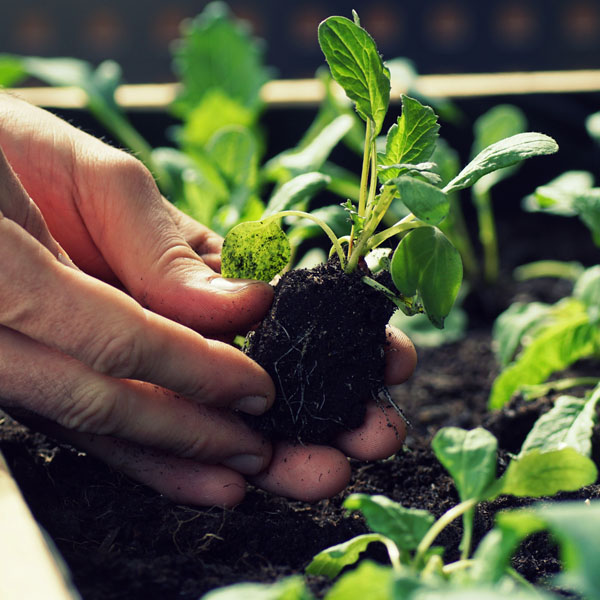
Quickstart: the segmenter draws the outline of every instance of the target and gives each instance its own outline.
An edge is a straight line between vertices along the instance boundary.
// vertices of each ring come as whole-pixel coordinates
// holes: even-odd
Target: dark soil
[[[356,428],[364,421],[366,399],[377,400],[383,391],[385,328],[395,308],[392,302],[361,280],[365,273],[360,269],[351,274],[345,274],[337,258],[310,270],[294,270],[284,274],[277,284],[272,308],[257,330],[251,333],[247,345],[246,353],[267,370],[275,383],[277,392],[274,407],[261,417],[249,418],[253,425],[270,437],[296,440],[302,443],[328,443],[341,431]]]

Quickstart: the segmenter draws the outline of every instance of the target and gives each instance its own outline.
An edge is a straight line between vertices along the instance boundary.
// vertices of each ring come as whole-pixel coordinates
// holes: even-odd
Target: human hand
[[[45,418],[43,429],[66,439],[179,502],[232,505],[242,500],[245,488],[244,475],[253,476],[270,462],[271,446],[242,424],[231,409],[237,407],[255,414],[267,409],[273,398],[272,383],[264,371],[231,346],[205,339],[191,330],[226,338],[260,320],[271,301],[271,289],[263,283],[225,281],[216,274],[221,238],[184,216],[161,198],[148,172],[136,160],[99,142],[45,112],[8,97],[0,98],[6,119],[0,128],[0,144],[20,178],[16,178],[7,161],[0,157],[0,208],[5,218],[0,220],[6,260],[0,278],[0,405]],[[314,485],[310,499],[327,496],[346,485],[348,465],[339,450],[315,448],[301,478],[328,466],[334,467]],[[295,498],[306,491],[288,468],[291,455],[298,456],[298,450],[280,446],[268,471],[256,481],[267,488]],[[338,445],[349,454],[358,455],[367,447],[359,438],[341,438]],[[405,346],[391,362],[410,372],[411,354]],[[364,433],[377,430],[377,419],[372,418]],[[29,199],[27,191],[41,211]]]

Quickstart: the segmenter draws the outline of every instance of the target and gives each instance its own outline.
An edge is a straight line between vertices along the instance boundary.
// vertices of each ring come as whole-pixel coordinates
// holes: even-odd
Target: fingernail
[[[222,464],[243,474],[250,475],[258,474],[264,467],[264,459],[262,456],[247,454],[243,454],[230,457],[224,460]]]
[[[221,277],[216,277],[210,280],[210,285],[221,291],[234,292],[238,292],[245,288],[256,284],[257,282],[252,280],[240,279],[229,279]]]
[[[262,396],[249,396],[237,400],[232,403],[231,408],[246,413],[253,415],[259,415],[264,413],[267,407],[267,398]]]

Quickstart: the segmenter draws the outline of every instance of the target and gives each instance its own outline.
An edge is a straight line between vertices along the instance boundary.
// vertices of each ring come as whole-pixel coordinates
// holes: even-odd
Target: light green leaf
[[[598,553],[598,531],[600,531],[600,505],[599,501],[593,501],[588,504],[579,501],[540,505],[535,507],[535,514],[544,521],[559,543],[561,550],[561,559],[563,563],[565,572],[558,577],[558,586],[564,586],[576,590],[582,597],[592,600],[600,600],[600,553]]]
[[[379,164],[389,166],[402,163],[411,164],[416,164],[428,161],[433,154],[438,136],[439,126],[436,116],[432,108],[424,106],[415,99],[402,95],[402,113],[397,122],[388,130],[385,153],[378,155]],[[380,182],[384,183],[398,176],[400,172],[393,170],[387,170],[379,173]]]
[[[377,135],[381,129],[388,108],[390,89],[390,73],[383,63],[372,38],[366,31],[345,17],[330,17],[320,24],[318,30],[319,43],[328,63],[333,77],[342,87],[350,99],[355,103],[357,112],[365,121],[372,120],[375,126],[373,135]]]
[[[529,211],[542,211],[563,216],[572,216],[576,214],[573,205],[574,198],[579,194],[585,192],[593,187],[594,179],[593,175],[586,171],[568,171],[555,178],[545,185],[537,187],[533,195],[527,196],[524,200],[524,208]]]
[[[408,233],[399,244],[392,258],[391,265],[391,273],[395,286],[407,298],[420,298],[428,317],[436,327],[442,328],[444,320],[452,308],[462,281],[462,262],[458,252],[439,229],[432,227],[421,227]]]
[[[546,380],[552,373],[562,370],[582,358],[596,355],[600,350],[600,331],[598,327],[590,323],[588,315],[581,311],[559,320],[557,323],[546,328],[524,349],[515,362],[508,366],[494,381],[489,400],[489,408],[498,409],[508,402],[520,386],[540,383]]]
[[[408,509],[384,496],[379,495],[353,494],[344,501],[344,507],[349,510],[362,512],[370,529],[375,532],[383,535],[390,539],[402,550],[411,550],[416,549],[419,543],[434,521],[434,517],[428,511],[417,509]]]
[[[445,186],[444,191],[448,192],[465,188],[472,185],[483,176],[498,169],[513,165],[525,159],[537,156],[553,154],[558,151],[558,144],[551,138],[543,134],[530,132],[515,135],[489,146],[480,152],[453,180]]]
[[[386,538],[378,533],[371,533],[357,536],[346,542],[335,545],[317,554],[306,568],[306,573],[310,575],[322,575],[331,578],[336,577],[343,568],[358,561],[360,554],[365,551],[369,544],[373,542],[378,542],[385,543]]]
[[[229,184],[230,188],[243,187],[250,189],[254,188],[257,180],[258,158],[258,151],[255,137],[246,127],[230,125],[218,130],[213,136],[207,145],[207,151],[212,160]]]
[[[573,203],[573,207],[579,217],[590,230],[596,246],[600,246],[600,188],[592,188],[592,189],[582,192],[575,197]]]
[[[314,598],[307,588],[302,578],[298,576],[293,576],[281,580],[272,584],[248,583],[242,583],[211,591],[202,596],[200,600],[309,600]]]
[[[484,492],[495,478],[497,455],[497,440],[491,433],[482,428],[477,428],[469,431],[455,427],[447,427],[440,430],[433,439],[431,444],[436,456],[452,477],[459,493],[461,501],[472,499],[482,499]]]
[[[393,582],[393,571],[390,567],[380,565],[366,560],[361,562],[357,568],[345,574],[339,579],[325,596],[325,600],[364,600],[367,598],[370,600],[390,600]]]
[[[182,30],[182,37],[174,47],[173,68],[182,84],[182,89],[173,107],[178,116],[187,118],[187,114],[201,102],[206,94],[218,89],[222,95],[249,111],[253,123],[262,105],[260,97],[260,89],[271,76],[270,70],[265,67],[263,62],[264,44],[249,33],[247,24],[235,19],[224,2],[210,2],[196,19],[185,21]]]
[[[501,480],[500,494],[528,497],[536,497],[551,496],[561,491],[575,491],[585,486],[595,482],[598,474],[594,462],[587,457],[580,454],[572,448],[567,448],[545,452],[534,450],[521,455],[511,461]]]
[[[20,57],[7,54],[0,54],[0,87],[10,87],[16,85],[26,77],[26,71]]]
[[[285,234],[274,220],[241,223],[232,229],[224,240],[221,257],[222,263],[221,273],[225,277],[229,277],[269,281],[283,269],[289,261],[291,252],[289,243]]]
[[[393,181],[399,196],[402,201],[413,214],[419,219],[431,225],[437,225],[446,218],[449,210],[449,201],[445,193],[438,188],[428,183],[409,176],[401,176]]]
[[[330,205],[310,211],[310,214],[325,222],[334,232],[339,237],[347,233],[347,212],[340,205]],[[288,231],[288,237],[293,240],[297,244],[301,241],[315,237],[323,234],[322,228],[313,221],[306,218],[288,217],[285,222],[291,227]]]
[[[521,448],[519,456],[532,451],[547,452],[553,450],[559,450],[566,447],[572,448],[584,456],[591,456],[591,438],[595,420],[595,409],[600,396],[600,388],[597,388],[589,399],[569,396],[560,396],[551,410],[539,417],[527,436]]]
[[[326,126],[322,128],[308,144],[299,149],[288,150],[269,160],[265,166],[266,173],[269,178],[277,180],[286,180],[293,176],[313,171],[319,170],[331,153],[334,148],[351,129],[354,122],[352,117],[348,115],[342,115],[337,117]]]
[[[270,216],[278,212],[289,209],[300,202],[311,199],[317,193],[326,187],[330,181],[330,177],[318,172],[310,172],[298,176],[283,184],[274,194],[269,201],[262,218]]]
[[[600,319],[600,265],[596,265],[584,271],[579,277],[575,284],[573,292],[573,296],[578,299],[586,305],[588,313],[590,317],[590,321],[595,322]]]
[[[496,355],[502,367],[508,365],[515,355],[520,345],[522,338],[538,325],[546,320],[552,310],[552,306],[541,302],[533,302],[527,303],[515,302],[497,318],[493,327],[493,341]]]

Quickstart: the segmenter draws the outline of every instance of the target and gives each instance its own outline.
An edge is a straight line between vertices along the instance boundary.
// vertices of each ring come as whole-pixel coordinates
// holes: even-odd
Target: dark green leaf
[[[438,459],[451,475],[458,490],[461,501],[472,499],[482,499],[485,491],[495,478],[497,457],[497,440],[491,433],[480,427],[469,431],[455,427],[447,427],[440,430],[432,440],[432,447]]]
[[[373,135],[377,135],[381,129],[388,108],[390,89],[390,74],[379,55],[374,41],[366,31],[345,17],[330,17],[319,25],[318,33],[319,43],[328,63],[333,77],[342,87],[350,99],[355,103],[357,112],[365,121],[372,120],[375,126]]]
[[[369,544],[373,542],[382,542],[386,539],[380,534],[374,533],[357,536],[348,541],[331,547],[317,554],[306,568],[306,573],[310,575],[322,575],[331,578],[336,577],[343,568],[358,561],[360,554],[365,551]]]
[[[516,164],[522,160],[536,156],[546,155],[555,153],[558,149],[557,143],[550,137],[539,133],[527,132],[513,136],[491,145],[480,152],[444,189],[447,192],[465,188],[471,186],[484,175],[502,168]]]
[[[575,491],[585,486],[595,482],[598,474],[594,462],[587,457],[580,454],[572,448],[567,447],[560,450],[545,452],[534,450],[521,455],[511,461],[501,480],[500,494],[528,497],[536,497],[551,496],[560,491]]]
[[[383,535],[390,539],[402,550],[411,550],[415,549],[434,521],[434,517],[428,511],[417,509],[408,509],[384,496],[378,495],[371,496],[364,494],[353,494],[345,500],[344,507],[350,510],[359,510],[364,515],[370,530]]]
[[[462,262],[459,254],[439,229],[432,227],[421,227],[408,233],[399,244],[393,256],[391,264],[391,274],[397,289],[408,298],[420,297],[426,313],[434,325],[440,328],[453,305],[462,281]]]
[[[430,159],[435,149],[439,128],[436,116],[432,108],[424,106],[415,99],[402,95],[402,113],[397,122],[388,130],[385,153],[378,155],[380,164],[389,166],[402,163],[413,164],[423,163]],[[385,170],[379,173],[379,179],[383,183],[398,176],[399,172],[395,170]]]
[[[399,196],[402,201],[413,214],[419,219],[431,225],[437,225],[446,218],[449,210],[449,201],[445,193],[438,188],[428,183],[409,176],[401,176],[393,181]]]
[[[269,281],[283,269],[289,261],[291,253],[289,243],[285,234],[276,222],[272,220],[241,223],[232,229],[224,240],[221,257],[222,261],[221,271],[224,277],[229,277]]]

